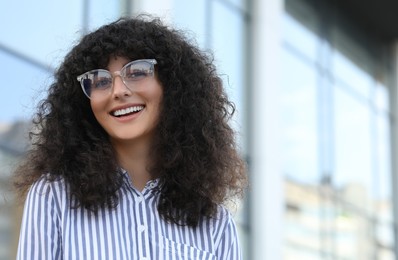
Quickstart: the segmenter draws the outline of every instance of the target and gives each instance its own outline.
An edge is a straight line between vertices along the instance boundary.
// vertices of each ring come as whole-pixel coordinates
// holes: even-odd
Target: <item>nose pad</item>
[[[131,91],[124,83],[121,77],[119,76],[115,76],[113,80],[112,93],[113,96],[115,97],[126,96],[131,95],[132,92]]]

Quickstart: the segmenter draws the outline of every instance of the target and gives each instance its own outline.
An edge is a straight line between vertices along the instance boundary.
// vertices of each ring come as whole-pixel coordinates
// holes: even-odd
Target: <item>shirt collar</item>
[[[134,187],[133,182],[130,176],[126,170],[120,167],[118,171],[122,176],[125,183],[126,184],[132,187]],[[143,190],[143,192],[146,190],[156,190],[159,185],[159,178],[157,178],[155,179],[149,180],[146,184]]]

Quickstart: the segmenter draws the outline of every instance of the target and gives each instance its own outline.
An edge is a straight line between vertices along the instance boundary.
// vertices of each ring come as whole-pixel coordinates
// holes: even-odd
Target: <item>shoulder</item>
[[[230,210],[226,207],[222,205],[219,205],[217,209],[216,218],[217,219],[227,224],[232,221],[233,223],[233,215]]]
[[[41,196],[46,195],[49,193],[58,193],[66,191],[65,187],[65,183],[63,179],[60,177],[56,177],[52,176],[49,174],[44,174],[37,180],[33,183],[29,190],[29,194],[33,194]]]
[[[228,235],[229,232],[236,229],[235,224],[235,222],[231,213],[225,206],[220,205],[217,209],[217,212],[215,216],[209,220],[211,223],[213,234],[216,240],[221,239],[222,236]]]
[[[39,179],[34,182],[30,188],[26,199],[26,203],[33,203],[39,206],[41,202],[43,203],[47,203],[51,202],[52,205],[59,208],[62,202],[66,201],[67,195],[67,191],[66,187],[65,182],[62,178],[58,177],[54,177],[49,174],[43,174]]]
[[[239,259],[234,257],[232,258],[229,257],[231,251],[232,253],[237,256],[240,254],[239,250],[239,242],[236,225],[232,214],[227,208],[223,206],[219,206],[216,217],[212,220],[214,224],[212,230],[213,234],[214,244],[219,259]]]
[[[17,259],[44,259],[45,254],[48,260],[49,254],[55,259],[59,259],[62,241],[61,242],[62,216],[61,211],[63,194],[65,194],[65,187],[62,181],[44,175],[34,182],[30,188],[26,198],[21,225],[18,254]]]

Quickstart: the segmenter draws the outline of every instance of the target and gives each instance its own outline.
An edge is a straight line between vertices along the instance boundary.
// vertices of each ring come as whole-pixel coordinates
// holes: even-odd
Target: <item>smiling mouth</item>
[[[125,116],[140,112],[141,111],[144,109],[144,106],[131,106],[133,107],[123,108],[125,109],[120,109],[113,111],[110,113],[112,116],[119,117]]]

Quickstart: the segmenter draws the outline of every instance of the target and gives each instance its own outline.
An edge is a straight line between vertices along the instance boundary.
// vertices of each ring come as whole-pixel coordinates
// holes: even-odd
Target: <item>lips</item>
[[[144,106],[142,105],[136,105],[134,106],[126,107],[124,108],[116,109],[110,112],[111,115],[116,117],[120,117],[130,115],[139,112],[144,109]]]

